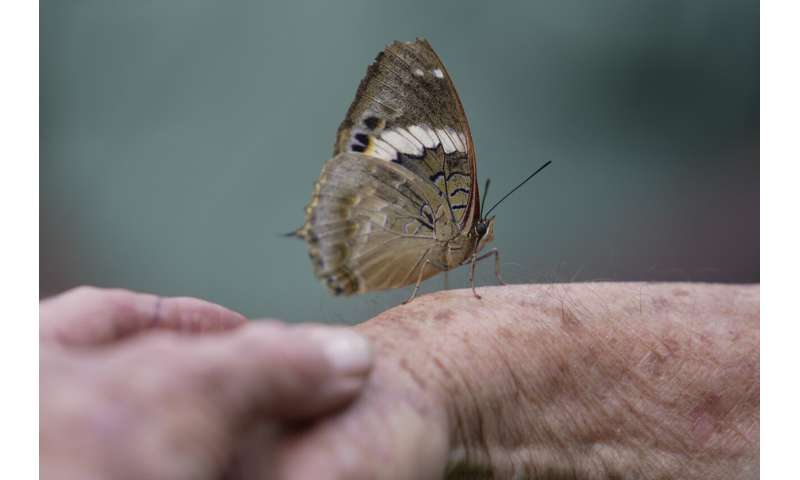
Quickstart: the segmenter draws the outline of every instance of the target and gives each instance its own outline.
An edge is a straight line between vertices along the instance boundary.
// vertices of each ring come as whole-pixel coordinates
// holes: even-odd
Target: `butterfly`
[[[475,297],[480,298],[475,289],[474,276],[476,262],[494,256],[496,279],[502,284],[499,252],[495,248],[479,254],[494,237],[495,217],[486,218],[479,207],[475,149],[466,115],[451,78],[439,57],[425,39],[412,42],[395,42],[386,47],[369,67],[357,90],[356,96],[337,132],[333,157],[325,163],[305,211],[305,225],[289,234],[306,240],[316,276],[337,296],[415,285],[408,302],[415,297],[423,280],[462,265],[470,265],[469,280]]]

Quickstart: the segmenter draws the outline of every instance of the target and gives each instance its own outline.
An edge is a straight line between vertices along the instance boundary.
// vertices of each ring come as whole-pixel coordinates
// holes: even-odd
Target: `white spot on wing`
[[[432,129],[426,125],[418,126],[420,125],[412,125],[408,127],[408,131],[413,135],[427,148],[433,148],[438,145],[437,139]]]
[[[456,147],[451,139],[451,138],[447,131],[443,129],[437,129],[436,132],[437,137],[441,140],[442,147],[445,153],[451,153],[455,151]]]
[[[422,154],[422,145],[416,141],[412,142],[406,137],[395,131],[384,131],[380,138],[400,152],[416,156]]]
[[[397,157],[392,153],[388,151],[384,150],[381,146],[377,144],[372,144],[364,153],[374,157],[381,158],[379,159],[390,161]]]
[[[429,137],[433,139],[433,148],[437,147],[440,143],[438,137],[433,129],[427,125],[422,124],[422,127],[428,135]]]
[[[437,68],[432,70],[432,74],[437,78],[442,79],[444,78],[443,72],[439,69]]]
[[[466,152],[466,144],[464,135],[458,132],[454,128],[448,127],[443,130],[437,130],[437,134],[442,137],[443,147],[446,151],[450,148],[444,146],[445,143],[452,143],[453,149],[462,152]]]
[[[420,69],[418,68],[414,70],[413,74],[420,77],[424,76],[424,72]]]
[[[410,142],[418,152],[422,153],[424,148],[423,144],[414,136],[407,130],[403,128],[397,128],[396,132]]]
[[[397,150],[391,145],[379,139],[373,137],[371,140],[371,146],[377,150],[384,152],[384,155],[379,157],[387,160],[392,160],[397,158]]]

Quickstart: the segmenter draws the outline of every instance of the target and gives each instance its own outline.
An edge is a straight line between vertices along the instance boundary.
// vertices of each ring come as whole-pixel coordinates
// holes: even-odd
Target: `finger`
[[[253,322],[243,328],[221,337],[184,343],[184,354],[174,350],[170,353],[170,362],[181,370],[179,374],[192,394],[203,398],[225,417],[230,426],[237,427],[247,423],[257,416],[290,420],[311,418],[342,406],[354,398],[363,387],[372,365],[372,357],[369,344],[363,336],[347,328],[312,326],[291,327],[257,322]]]
[[[90,287],[79,287],[40,303],[40,337],[44,340],[52,340],[67,345],[99,345],[119,340],[148,329],[166,329],[187,332],[201,332],[227,330],[244,324],[247,320],[242,315],[210,302],[188,297],[165,298],[154,295],[117,289],[102,289]]]

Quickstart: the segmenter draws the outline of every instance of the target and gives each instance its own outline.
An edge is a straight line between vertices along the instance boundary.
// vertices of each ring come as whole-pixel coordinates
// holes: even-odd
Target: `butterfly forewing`
[[[470,227],[477,211],[478,193],[476,186],[475,156],[469,125],[459,98],[446,68],[426,40],[411,42],[394,42],[379,54],[359,86],[356,97],[338,131],[334,154],[345,152],[358,152],[397,163],[436,185],[445,203],[450,206],[451,219],[467,231]],[[439,155],[425,155],[430,150],[438,151]]]

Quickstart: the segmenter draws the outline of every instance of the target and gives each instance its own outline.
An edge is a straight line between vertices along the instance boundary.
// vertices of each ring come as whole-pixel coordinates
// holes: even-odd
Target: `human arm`
[[[475,299],[469,291],[442,291],[388,311],[356,328],[370,338],[376,351],[377,364],[365,393],[347,410],[312,427],[296,431],[278,464],[285,479],[321,471],[338,473],[327,478],[440,478],[446,471],[450,478],[758,478],[759,460],[759,286],[688,284],[602,284],[524,285],[481,289],[482,300]]]

